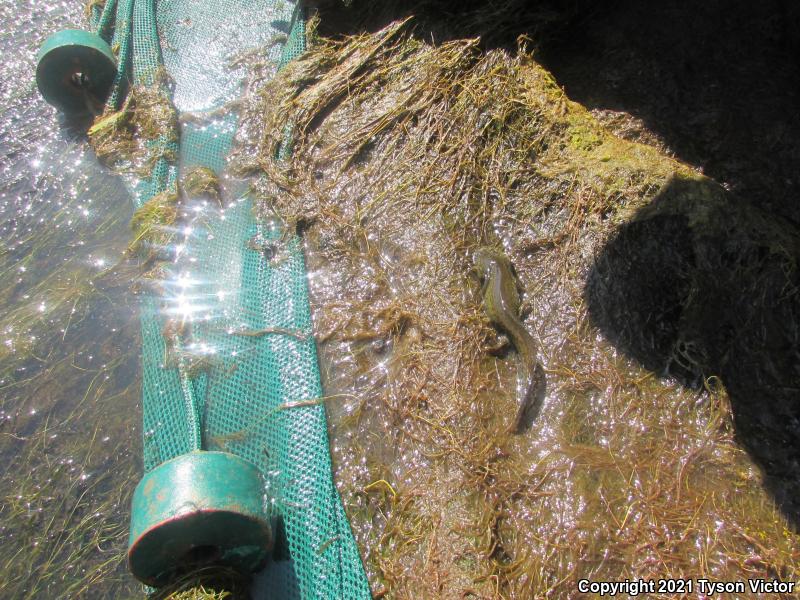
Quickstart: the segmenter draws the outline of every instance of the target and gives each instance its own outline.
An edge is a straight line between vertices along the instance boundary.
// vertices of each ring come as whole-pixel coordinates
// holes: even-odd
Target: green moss
[[[598,134],[597,127],[591,122],[588,124],[580,119],[575,119],[576,123],[571,123],[567,131],[567,135],[570,145],[574,148],[586,152],[592,151],[603,143],[603,138]],[[610,157],[605,157],[604,160],[610,160]]]

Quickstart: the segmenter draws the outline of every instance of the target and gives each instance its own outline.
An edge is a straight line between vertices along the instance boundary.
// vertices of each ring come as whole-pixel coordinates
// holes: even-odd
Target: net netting
[[[245,87],[248,54],[276,71],[305,49],[305,23],[301,6],[280,0],[202,2],[198,0],[108,0],[104,8],[95,8],[94,25],[117,50],[121,69],[108,104],[118,109],[129,85],[159,87],[170,95],[181,119],[179,142],[165,135],[149,143],[155,159],[149,176],[132,182],[137,209],[164,190],[174,190],[184,172],[202,166],[222,177],[222,206],[206,199],[181,204],[182,219],[172,238],[171,259],[162,265],[162,292],[144,297],[142,310],[144,467],[148,471],[169,459],[198,448],[232,452],[258,465],[265,479],[270,510],[285,533],[285,559],[270,562],[260,577],[267,598],[369,598],[369,589],[357,549],[332,478],[326,424],[301,245],[293,231],[285,231],[282,223],[254,216],[247,184],[225,177],[226,161],[236,128],[235,101],[248,91]],[[180,337],[165,333],[180,324]]]

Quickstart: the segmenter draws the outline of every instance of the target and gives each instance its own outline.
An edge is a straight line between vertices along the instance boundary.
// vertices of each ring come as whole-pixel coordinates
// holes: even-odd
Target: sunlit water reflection
[[[135,596],[137,588],[123,567],[130,494],[139,471],[138,336],[135,302],[128,288],[133,268],[120,261],[127,242],[131,202],[120,181],[99,166],[83,140],[60,123],[57,113],[38,96],[33,78],[36,51],[46,36],[66,27],[82,27],[82,2],[22,2],[0,3],[0,157],[0,407],[0,455],[5,463],[0,478],[0,587],[7,598],[118,598]]]

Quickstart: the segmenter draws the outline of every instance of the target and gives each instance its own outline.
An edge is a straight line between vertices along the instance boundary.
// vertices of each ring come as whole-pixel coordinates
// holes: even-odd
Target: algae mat
[[[237,165],[241,173],[258,174],[262,218],[281,218],[304,234],[316,336],[320,346],[337,481],[376,595],[391,597],[579,597],[578,580],[705,578],[719,581],[797,577],[798,541],[782,498],[764,490],[767,480],[738,443],[737,394],[752,393],[736,374],[743,357],[762,356],[765,401],[775,381],[796,388],[798,378],[784,363],[797,321],[797,232],[654,148],[618,139],[568,98],[522,44],[516,51],[482,49],[476,39],[433,44],[414,34],[414,22],[399,22],[377,32],[334,41],[319,38],[311,52],[247,101]],[[505,433],[515,408],[513,350],[497,353],[497,334],[485,316],[470,257],[483,245],[502,249],[512,260],[524,289],[525,325],[539,342],[548,391],[541,414],[522,435]],[[744,325],[734,331],[705,300],[726,290]],[[286,122],[296,134],[291,161],[281,166],[268,159],[280,151]]]

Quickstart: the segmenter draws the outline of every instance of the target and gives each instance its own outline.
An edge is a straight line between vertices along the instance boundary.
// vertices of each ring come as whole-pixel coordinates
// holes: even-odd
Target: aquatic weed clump
[[[135,256],[144,251],[146,259],[156,258],[172,240],[178,215],[178,194],[171,191],[166,191],[155,195],[135,211],[131,219],[132,239],[128,247],[127,251],[130,256]]]
[[[181,181],[182,191],[189,197],[207,197],[213,200],[219,205],[221,205],[221,192],[219,179],[215,172],[207,167],[194,167],[186,172],[183,176]]]
[[[160,589],[149,596],[149,600],[244,600],[250,597],[248,591],[248,578],[231,568],[219,566],[205,566],[192,570],[178,577],[168,585]]]
[[[88,131],[89,142],[101,162],[114,169],[123,172],[129,171],[144,176],[149,176],[158,159],[164,158],[171,162],[175,161],[177,157],[176,143],[179,135],[177,111],[172,103],[162,82],[166,74],[155,77],[156,83],[151,86],[133,86],[119,110],[108,110],[97,118]]]
[[[709,230],[747,231],[751,239],[770,237],[771,221],[733,199],[718,185],[652,147],[617,139],[568,98],[527,49],[524,37],[516,51],[482,49],[476,38],[433,45],[415,36],[411,20],[375,32],[334,41],[324,39],[247,100],[235,164],[243,174],[256,174],[260,218],[278,217],[305,237],[312,305],[326,391],[337,482],[376,594],[440,597],[575,597],[578,579],[705,577],[720,580],[797,576],[797,536],[761,486],[762,475],[736,442],[731,403],[719,361],[706,361],[695,387],[657,361],[650,364],[618,342],[593,305],[597,297],[609,311],[624,289],[608,272],[593,276],[624,228],[679,212],[689,249],[673,273],[685,283],[661,312],[649,310],[645,293],[636,313],[679,331],[696,321],[689,301],[709,274],[703,261],[692,261]],[[470,255],[482,245],[501,249],[511,258],[525,291],[525,322],[538,341],[549,387],[544,409],[530,429],[517,437],[505,432],[516,407],[513,356],[489,353],[498,343],[481,304]],[[794,235],[781,230],[770,256],[795,257]],[[678,334],[653,335],[668,353],[680,350]],[[792,260],[783,261],[788,282],[795,276]],[[292,130],[291,156],[286,156],[287,124]],[[646,247],[630,248],[647,258]]]

